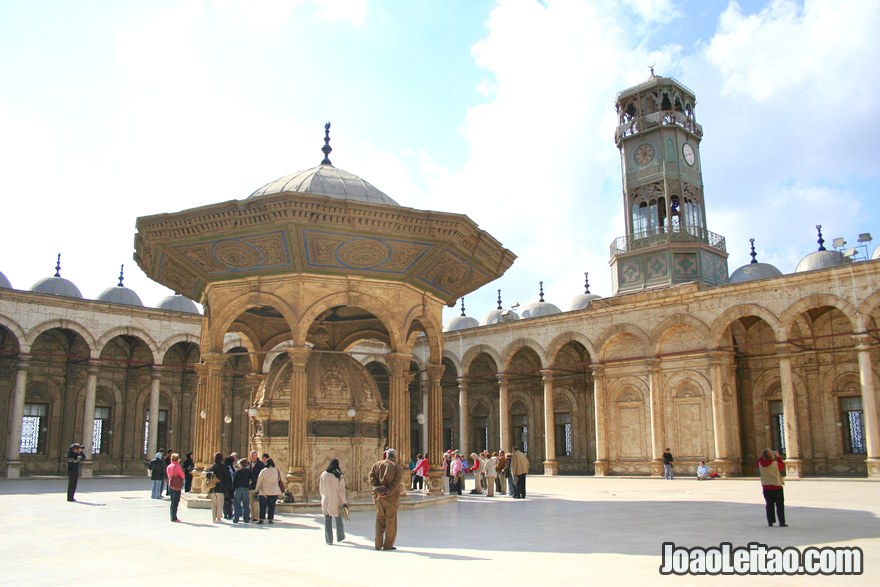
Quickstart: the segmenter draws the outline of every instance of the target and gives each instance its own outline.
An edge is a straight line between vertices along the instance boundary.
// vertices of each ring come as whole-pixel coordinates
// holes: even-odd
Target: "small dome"
[[[398,203],[368,182],[353,174],[326,164],[322,164],[311,169],[282,177],[261,187],[248,197],[251,198],[287,192],[302,193],[370,204],[394,206],[399,206]]]
[[[584,293],[576,296],[571,299],[570,306],[571,311],[579,310],[587,308],[593,300],[599,299],[602,297],[596,294],[591,294],[589,289],[588,272],[584,272],[585,280],[585,289]]]
[[[541,317],[561,313],[561,311],[558,307],[551,303],[539,301],[529,305],[522,311],[522,319]]]
[[[795,270],[796,273],[800,272],[823,269],[842,265],[852,262],[839,251],[833,250],[821,250],[809,254],[802,259],[798,264]]]
[[[875,260],[880,259],[880,245],[878,245],[878,246],[874,251],[871,257],[872,260]]]
[[[2,272],[0,272],[0,288],[13,289],[10,282]]]
[[[115,286],[105,289],[99,296],[97,300],[112,303],[143,307],[143,304],[138,295],[132,290],[123,286]]]
[[[60,277],[50,277],[41,279],[31,287],[31,291],[38,293],[48,294],[74,298],[78,298],[82,299],[82,294],[75,284],[68,280]]]
[[[730,284],[741,283],[761,279],[781,276],[782,272],[771,264],[756,262],[747,264],[739,268],[732,273],[728,281]]]
[[[505,322],[512,322],[520,319],[520,316],[512,309],[495,309],[488,312],[481,323],[483,325],[490,325]]]
[[[198,308],[194,302],[188,298],[179,294],[174,294],[166,297],[160,301],[157,307],[157,309],[196,314],[200,314]]]
[[[449,332],[477,327],[481,324],[475,318],[467,316],[455,316],[449,321],[444,329],[445,332]]]

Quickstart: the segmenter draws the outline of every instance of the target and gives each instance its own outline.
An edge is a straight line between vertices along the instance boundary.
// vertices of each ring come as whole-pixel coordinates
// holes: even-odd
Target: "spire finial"
[[[544,302],[543,281],[539,281],[539,302]]]
[[[463,318],[466,314],[465,313],[464,297],[462,297],[461,300],[461,315]]]
[[[325,131],[325,136],[324,141],[325,145],[321,149],[324,155],[324,157],[320,164],[325,165],[332,165],[328,155],[333,151],[329,144],[330,141],[329,132],[331,125],[329,121],[324,125]]]
[[[755,239],[750,237],[749,241],[751,250],[750,255],[752,259],[751,258],[750,264],[757,263],[756,254],[754,245]]]
[[[119,278],[118,287],[124,287],[123,282],[124,277],[123,276],[124,269],[124,265],[123,263],[120,267],[120,271]]]
[[[588,274],[589,276],[588,272],[584,272],[585,280],[585,294],[590,294],[589,285]]]
[[[654,68],[654,64],[653,64],[649,66],[650,73],[650,77],[653,78],[655,77]]]
[[[55,268],[56,272],[55,271],[54,277],[58,278],[62,277],[60,275],[60,259],[61,255],[62,254],[58,253],[57,258],[57,260]]]
[[[498,295],[497,302],[497,310],[502,310],[501,291],[499,288],[497,291]]]
[[[823,225],[817,223],[816,228],[818,232],[818,238],[817,242],[819,245],[818,251],[825,251],[826,249],[824,246],[824,239],[823,239],[821,230],[822,226]]]

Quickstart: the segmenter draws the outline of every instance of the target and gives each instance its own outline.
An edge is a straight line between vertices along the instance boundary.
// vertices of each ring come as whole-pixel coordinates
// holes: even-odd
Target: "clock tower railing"
[[[612,256],[660,245],[667,245],[672,243],[691,242],[702,242],[721,252],[726,254],[726,242],[725,237],[700,227],[688,226],[676,227],[671,230],[660,228],[637,232],[632,235],[622,236],[615,239],[610,246],[610,252]]]

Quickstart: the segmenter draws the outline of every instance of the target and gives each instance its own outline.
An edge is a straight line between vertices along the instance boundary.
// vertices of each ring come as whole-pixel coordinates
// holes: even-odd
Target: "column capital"
[[[100,369],[100,362],[98,359],[90,358],[87,362],[87,372],[89,376],[98,376]]]
[[[439,383],[445,371],[445,365],[427,365],[425,369],[432,384]]]
[[[649,369],[654,372],[659,371],[660,367],[661,360],[656,356],[646,357],[645,362]]]
[[[287,353],[295,369],[304,370],[312,349],[306,346],[302,347],[296,347],[287,349]]]
[[[458,383],[459,389],[466,389],[468,385],[469,381],[469,379],[467,376],[463,376],[456,379],[457,383]]]
[[[855,345],[857,351],[866,351],[870,350],[872,340],[871,336],[867,333],[857,333],[852,335],[852,338]]]
[[[788,341],[778,341],[774,343],[775,347],[776,353],[779,359],[790,359],[793,352],[794,345]]]
[[[594,377],[604,377],[606,366],[602,363],[593,363],[588,365],[592,371]]]
[[[151,379],[155,380],[156,379],[160,379],[163,373],[163,369],[161,365],[152,365],[150,368]]]
[[[496,373],[496,378],[501,386],[505,386],[508,385],[509,381],[509,376],[507,373],[503,372],[500,372]]]
[[[31,359],[30,355],[19,354],[18,357],[16,366],[18,371],[24,370],[28,370],[30,366]]]
[[[409,371],[409,365],[413,355],[408,355],[400,353],[387,353],[385,356],[387,362],[393,373],[391,374]]]
[[[228,356],[223,353],[206,353],[201,356],[201,364],[206,365],[209,370],[215,370],[222,369],[225,365]]]

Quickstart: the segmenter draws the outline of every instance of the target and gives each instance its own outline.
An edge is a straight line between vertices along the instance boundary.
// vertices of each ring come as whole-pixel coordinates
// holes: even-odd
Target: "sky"
[[[120,265],[125,263],[125,283],[150,307],[172,292],[146,278],[132,259],[136,218],[246,197],[264,184],[320,163],[324,122],[331,121],[332,164],[365,179],[407,208],[464,213],[519,257],[505,275],[466,297],[467,315],[480,319],[495,306],[498,288],[505,307],[537,301],[540,280],[547,300],[566,311],[589,275],[591,293],[612,296],[609,244],[625,233],[620,158],[614,142],[616,94],[656,74],[677,79],[696,93],[696,118],[705,131],[700,148],[708,229],[726,237],[729,271],[749,262],[749,238],[755,238],[758,259],[791,274],[802,257],[816,249],[818,223],[828,243],[841,236],[853,247],[860,232],[875,234],[868,256],[880,243],[880,77],[875,70],[880,52],[880,2],[869,0],[742,1],[696,0],[446,0],[262,0],[45,1],[0,3],[0,251],[0,270],[18,290],[54,274],[57,253],[61,253],[61,273],[91,299],[117,283]],[[444,322],[461,312],[458,308],[444,310]]]

